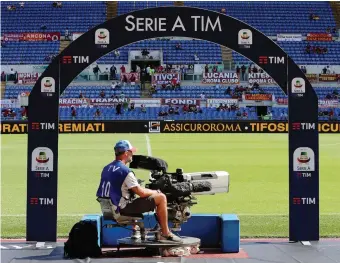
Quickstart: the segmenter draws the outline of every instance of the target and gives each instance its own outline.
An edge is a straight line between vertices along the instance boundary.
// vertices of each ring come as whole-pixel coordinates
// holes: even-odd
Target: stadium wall
[[[99,121],[60,121],[58,129],[60,133],[288,133],[288,121],[272,121],[270,122],[250,121],[167,121]],[[317,127],[320,133],[331,133],[340,134],[340,122],[327,122],[319,122],[318,127],[313,123],[293,123],[293,130],[301,130],[314,131]],[[27,134],[28,128],[28,123],[23,121],[6,121],[1,123],[1,134]],[[32,129],[37,130],[45,130],[53,132],[56,128],[53,123],[32,123]]]

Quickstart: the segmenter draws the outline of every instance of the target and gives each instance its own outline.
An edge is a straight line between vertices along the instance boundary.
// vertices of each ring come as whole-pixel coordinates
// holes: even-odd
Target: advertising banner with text
[[[296,42],[297,41],[302,41],[302,34],[278,34],[277,37],[277,41],[282,41],[280,42],[286,41],[284,42],[288,41],[292,42],[292,41]]]
[[[60,133],[149,133],[234,133],[288,133],[289,128],[288,122],[282,121],[263,122],[255,121],[164,121],[162,120],[156,121],[99,121],[61,121],[58,128]],[[315,130],[317,127],[320,133],[340,133],[340,121],[331,121],[329,122],[321,122],[317,125],[314,123],[293,123],[293,130]],[[23,134],[27,133],[28,126],[28,122],[18,121],[5,121],[1,123],[0,129],[1,134]],[[32,123],[32,129],[46,129],[46,127],[54,129],[53,124],[45,123]]]
[[[337,81],[340,74],[320,74],[319,77],[319,81],[322,82],[335,82]]]
[[[256,83],[261,84],[276,84],[274,80],[266,73],[250,73],[248,79],[249,83],[252,84]]]
[[[39,32],[34,32],[30,33],[24,32],[26,33],[4,33],[3,35],[3,39],[6,41],[60,41],[60,32],[49,32],[45,33]]]
[[[161,85],[166,84],[164,85],[171,84],[171,83],[174,78],[179,81],[181,80],[181,76],[180,73],[157,73],[152,76],[152,84]]]
[[[245,100],[249,100],[262,101],[271,101],[272,99],[272,94],[245,94]]]
[[[315,83],[313,82],[318,82],[318,74],[305,74],[305,75],[309,81]]]
[[[124,79],[125,76],[128,82],[132,82],[139,83],[140,79],[140,75],[141,74],[137,73],[131,72],[133,73],[124,73],[120,74],[121,81],[125,80]]]
[[[203,73],[202,83],[205,84],[222,84],[220,85],[227,84],[239,84],[239,75],[233,72],[217,72],[215,73]]]
[[[217,107],[221,105],[219,104],[225,105],[223,104],[227,105],[231,105],[238,104],[238,99],[226,99],[220,98],[222,99],[208,99],[207,102],[207,107]]]
[[[326,33],[308,33],[307,35],[307,39],[305,40],[310,41],[323,41],[328,42],[332,41],[332,34]]]
[[[196,99],[180,98],[167,98],[165,99],[161,99],[161,104],[163,105],[167,105],[171,104],[172,106],[176,106],[193,105],[200,105],[201,100],[200,99]]]
[[[34,84],[38,80],[41,75],[41,73],[18,73],[18,83],[21,84]]]

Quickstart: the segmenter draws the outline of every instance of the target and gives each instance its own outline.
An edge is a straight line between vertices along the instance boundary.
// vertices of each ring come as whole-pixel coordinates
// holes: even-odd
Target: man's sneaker
[[[140,239],[141,237],[140,231],[136,230],[134,230],[133,229],[131,238],[134,239]]]
[[[167,236],[163,235],[161,235],[159,240],[157,241],[164,243],[183,243],[183,240],[179,237],[173,234],[174,233],[169,233]]]

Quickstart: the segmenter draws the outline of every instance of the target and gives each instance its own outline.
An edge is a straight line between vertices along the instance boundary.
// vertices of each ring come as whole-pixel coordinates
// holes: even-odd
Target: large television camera
[[[150,175],[149,182],[145,186],[146,188],[154,190],[159,190],[166,195],[168,204],[168,215],[169,221],[173,223],[172,229],[176,231],[180,231],[180,225],[185,222],[191,217],[190,207],[198,203],[197,202],[196,195],[210,195],[218,193],[225,193],[229,192],[229,174],[224,171],[201,172],[185,173],[179,168],[173,173],[168,172],[168,166],[167,162],[159,158],[140,155],[134,155],[133,160],[130,164],[130,168],[150,170]]]

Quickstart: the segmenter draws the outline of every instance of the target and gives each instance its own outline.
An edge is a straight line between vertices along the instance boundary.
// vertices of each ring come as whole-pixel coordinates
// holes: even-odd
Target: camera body
[[[168,215],[169,221],[173,223],[173,230],[178,231],[180,230],[180,225],[188,220],[191,216],[190,208],[197,203],[196,195],[210,195],[218,193],[229,193],[229,174],[224,171],[198,172],[188,173],[184,173],[183,169],[179,168],[173,173],[167,172],[168,165],[163,159],[147,156],[139,155],[135,155],[130,165],[130,168],[150,170],[149,182],[145,186],[146,188],[154,190],[159,190],[167,196],[168,210]]]

